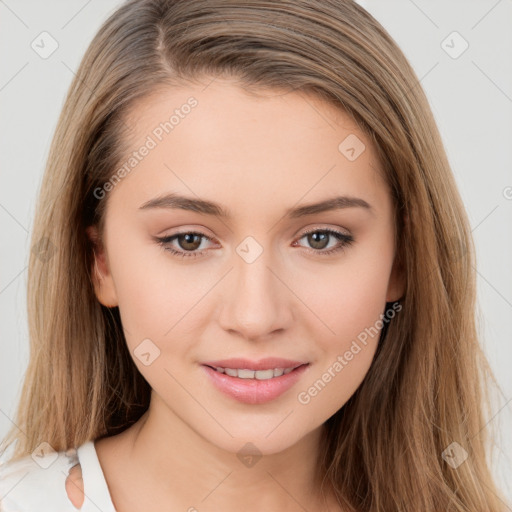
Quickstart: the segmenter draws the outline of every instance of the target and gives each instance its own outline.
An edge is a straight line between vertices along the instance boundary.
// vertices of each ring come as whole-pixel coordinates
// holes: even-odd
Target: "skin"
[[[137,103],[126,122],[133,127],[132,147],[137,150],[156,126],[193,95],[199,103],[103,200],[108,200],[103,243],[97,246],[95,268],[95,292],[101,304],[119,307],[128,347],[137,367],[152,388],[150,407],[138,422],[120,434],[96,441],[96,449],[117,512],[150,510],[251,511],[342,510],[329,492],[324,503],[314,476],[315,461],[324,422],[345,404],[361,383],[370,366],[378,341],[377,335],[306,405],[296,398],[325,373],[365,329],[375,325],[385,310],[385,302],[401,298],[404,280],[396,267],[392,201],[372,145],[347,114],[304,92],[258,91],[259,96],[249,94],[233,81],[217,79],[207,87],[198,84],[160,91]],[[310,363],[308,369],[293,387],[273,401],[259,405],[241,403],[221,393],[210,382],[200,362],[237,356],[257,360],[271,355]],[[233,213],[231,221],[190,211],[161,208],[140,210],[141,204],[168,191],[218,202]],[[293,219],[283,217],[286,209],[330,198],[338,194],[365,199],[373,209],[350,207]],[[183,232],[200,232],[209,237],[196,244],[198,257],[180,258],[163,249],[153,238]],[[334,229],[353,236],[354,243],[328,256],[321,253],[340,244],[332,235],[322,245],[304,234],[308,230]],[[340,142],[353,133],[367,146],[357,159],[351,162],[338,149]],[[147,367],[132,352],[147,337],[160,349],[160,355]],[[250,235],[262,246],[263,253],[249,265],[235,250]],[[80,467],[76,466],[66,483],[71,500],[80,505],[83,498]],[[254,444],[263,456],[254,466],[246,467],[236,455],[247,442]],[[169,243],[175,250],[188,251],[184,238]],[[97,240],[98,234],[94,227],[87,229],[91,240]]]

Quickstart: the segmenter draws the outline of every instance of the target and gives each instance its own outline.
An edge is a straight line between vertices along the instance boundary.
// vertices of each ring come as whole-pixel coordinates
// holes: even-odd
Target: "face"
[[[138,103],[127,120],[134,133],[130,143],[135,154],[127,155],[125,170],[95,193],[107,203],[103,244],[96,253],[96,295],[104,305],[119,307],[127,344],[135,364],[153,389],[151,407],[163,418],[180,423],[214,445],[235,452],[250,441],[265,455],[283,450],[320,428],[354,393],[367,373],[377,346],[386,301],[399,299],[404,288],[394,266],[393,205],[372,144],[346,114],[304,92],[261,91],[251,95],[233,82],[217,79],[209,85],[164,90]],[[324,208],[311,206],[331,200]]]

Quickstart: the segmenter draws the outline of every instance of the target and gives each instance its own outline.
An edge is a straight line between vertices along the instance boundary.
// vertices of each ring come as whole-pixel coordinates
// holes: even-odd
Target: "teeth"
[[[233,377],[237,377],[243,379],[248,379],[267,380],[273,378],[282,376],[284,374],[288,374],[296,368],[279,368],[264,370],[257,370],[257,371],[246,369],[236,369],[228,368],[216,367],[216,371],[220,373],[224,373],[229,376]]]
[[[239,370],[234,370],[235,374],[238,373],[238,378],[247,379],[252,379],[255,377],[255,373],[261,373],[246,369],[237,369]]]
[[[262,370],[254,372],[256,380],[266,380],[270,379],[274,377],[274,370],[270,369],[268,370]]]

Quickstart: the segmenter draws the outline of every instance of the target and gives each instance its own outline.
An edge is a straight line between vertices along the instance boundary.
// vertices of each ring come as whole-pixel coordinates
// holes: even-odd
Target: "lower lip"
[[[287,374],[267,380],[245,379],[234,377],[218,372],[210,367],[203,365],[203,367],[212,380],[214,385],[222,392],[240,402],[251,404],[260,404],[268,402],[275,399],[284,393],[296,383],[309,366],[307,363]]]

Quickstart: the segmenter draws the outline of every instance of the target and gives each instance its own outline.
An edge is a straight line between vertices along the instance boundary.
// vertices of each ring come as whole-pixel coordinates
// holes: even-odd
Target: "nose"
[[[235,333],[248,340],[256,340],[265,338],[279,331],[288,329],[294,320],[293,310],[294,306],[293,294],[287,286],[287,280],[284,273],[272,258],[269,251],[264,250],[254,261],[246,260],[235,252],[233,256],[233,268],[220,293],[223,297],[219,321],[222,328],[231,333]]]

